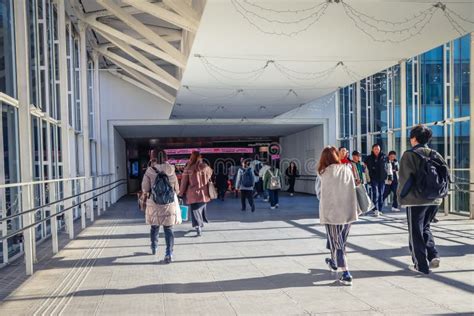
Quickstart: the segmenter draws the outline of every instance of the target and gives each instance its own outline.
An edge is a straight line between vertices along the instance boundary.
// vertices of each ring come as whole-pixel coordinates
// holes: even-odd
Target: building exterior
[[[152,137],[146,133],[172,135],[208,137],[211,132],[235,136],[265,136],[280,137],[286,151],[281,154],[283,158],[315,162],[309,166],[313,173],[322,148],[337,141],[351,150],[358,149],[368,155],[372,144],[379,143],[385,152],[392,149],[400,153],[408,148],[407,131],[415,124],[424,123],[432,127],[435,135],[431,145],[447,157],[457,183],[445,207],[446,212],[474,213],[473,183],[474,179],[473,109],[473,36],[469,34],[363,79],[353,72],[350,81],[339,73],[341,61],[312,61],[313,72],[308,72],[306,55],[323,46],[330,50],[318,52],[328,57],[340,50],[331,37],[322,36],[313,42],[311,32],[289,46],[283,41],[254,32],[252,26],[241,24],[241,15],[232,11],[231,2],[213,1],[208,8],[205,0],[179,1],[43,0],[0,0],[0,106],[2,113],[0,124],[0,237],[0,267],[24,253],[28,274],[32,274],[35,245],[51,237],[54,254],[58,251],[58,231],[65,232],[72,240],[76,219],[83,227],[128,191],[119,182],[127,177],[125,133],[139,137]],[[232,75],[255,74],[247,65],[251,61],[231,58],[222,66],[222,60],[210,53],[223,48],[247,54],[247,48],[262,49],[249,54],[270,56],[266,49],[272,50],[275,44],[282,56],[294,54],[296,61],[281,59],[294,76],[282,76],[273,59],[252,61],[268,72],[262,81],[243,79],[238,83]],[[202,72],[204,64],[227,74],[226,87],[215,88],[214,73]],[[349,30],[366,41],[371,41],[352,26],[350,18],[337,32]],[[189,59],[198,27],[208,32],[197,41],[197,49]],[[420,47],[430,47],[434,39],[428,34]],[[241,42],[235,40],[224,27],[234,29]],[[214,65],[198,56],[208,51]],[[185,68],[192,71],[187,81],[181,81]],[[116,183],[118,188],[98,197],[93,195],[110,189]],[[311,182],[301,185],[306,192],[314,189]],[[200,24],[205,6],[208,23]],[[154,26],[148,24],[151,15],[159,20]],[[445,26],[442,39],[452,38]],[[316,90],[313,85],[315,77],[321,86]],[[53,214],[68,210],[56,219]],[[29,226],[21,235],[14,232]],[[380,68],[371,64],[370,73]],[[216,34],[222,36],[210,45]],[[148,15],[143,21],[135,16]],[[350,45],[359,45],[356,37]],[[406,3],[415,9],[420,5]],[[376,42],[373,47],[383,52]],[[399,51],[408,46],[396,46]],[[52,203],[65,198],[63,203]]]
[[[338,126],[338,142],[352,151],[356,149],[366,155],[370,154],[372,144],[379,144],[384,152],[395,150],[399,157],[410,145],[408,135],[410,128],[418,124],[425,124],[433,129],[433,139],[430,145],[445,157],[451,169],[454,182],[448,201],[444,206],[446,212],[454,212],[467,213],[472,212],[473,202],[469,190],[469,183],[473,182],[472,171],[472,153],[474,145],[471,140],[472,136],[472,59],[472,36],[468,34],[429,51],[400,62],[396,65],[338,90],[337,118]]]

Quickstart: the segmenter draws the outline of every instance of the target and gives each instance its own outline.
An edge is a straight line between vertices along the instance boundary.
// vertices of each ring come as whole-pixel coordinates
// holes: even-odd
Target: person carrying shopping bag
[[[167,162],[167,157],[165,151],[157,151],[157,156],[146,170],[142,182],[142,190],[146,195],[146,203],[145,214],[146,224],[151,225],[150,233],[151,249],[153,255],[157,254],[159,229],[163,225],[166,244],[166,253],[163,261],[170,264],[173,260],[173,254],[174,238],[173,225],[181,223],[181,213],[176,194],[179,190],[178,180],[175,171],[175,167],[171,165]]]
[[[204,222],[208,223],[206,208],[207,203],[211,201],[211,197],[209,191],[209,183],[212,177],[213,171],[202,159],[201,154],[197,151],[193,151],[191,155],[188,163],[184,170],[179,192],[179,198],[184,196],[187,204],[189,203],[193,229],[194,227],[199,238],[202,234],[202,229],[204,225]]]
[[[349,271],[346,254],[346,246],[348,237],[352,223],[358,220],[359,208],[356,195],[356,186],[352,170],[350,166],[340,161],[338,150],[334,146],[325,147],[321,155],[318,168],[318,178],[316,184],[316,194],[320,202],[319,209],[320,223],[325,226],[327,234],[328,246],[331,253],[331,257],[324,260],[332,272],[337,272],[338,268],[342,269],[343,273],[339,281],[342,285],[352,285],[353,279]]]

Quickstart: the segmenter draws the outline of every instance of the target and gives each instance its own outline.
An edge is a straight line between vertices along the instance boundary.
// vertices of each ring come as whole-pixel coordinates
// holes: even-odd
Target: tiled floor
[[[406,222],[402,213],[389,213],[379,218],[364,217],[353,226],[349,240],[348,258],[354,279],[353,287],[340,287],[323,263],[326,256],[324,228],[317,224],[317,202],[313,196],[284,197],[278,210],[270,210],[266,203],[258,201],[256,213],[240,212],[240,201],[230,198],[226,202],[214,201],[209,205],[210,224],[205,227],[203,237],[197,239],[188,222],[176,227],[175,263],[168,265],[161,264],[163,246],[159,250],[159,256],[150,255],[148,229],[133,199],[122,199],[53,258],[37,266],[37,272],[17,286],[0,306],[0,315],[62,314],[67,315],[158,315],[256,315],[359,314],[445,314],[474,312],[474,227],[468,218],[458,216],[440,217],[441,221],[433,226],[442,258],[442,266],[428,277],[416,276],[406,268],[410,260],[407,244]],[[0,280],[5,270],[0,270]]]

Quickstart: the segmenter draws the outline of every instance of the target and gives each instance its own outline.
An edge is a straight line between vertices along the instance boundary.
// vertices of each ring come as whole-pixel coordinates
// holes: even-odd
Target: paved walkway
[[[202,238],[196,238],[188,223],[176,227],[175,263],[168,265],[159,264],[163,254],[163,246],[159,250],[159,256],[149,255],[148,227],[143,224],[143,215],[137,210],[134,199],[125,198],[111,208],[92,226],[85,230],[45,264],[37,265],[37,272],[17,286],[0,306],[0,315],[48,315],[52,314],[75,315],[253,315],[357,314],[435,314],[472,313],[474,309],[474,230],[472,222],[463,217],[452,216],[444,217],[434,227],[442,259],[442,266],[429,277],[415,276],[406,269],[409,259],[406,224],[402,213],[390,213],[379,218],[363,217],[351,230],[348,259],[354,278],[353,287],[338,286],[324,264],[326,254],[324,229],[316,223],[317,203],[312,196],[282,197],[280,210],[271,210],[262,202],[257,202],[257,213],[241,212],[238,200],[217,201],[210,204],[211,224],[207,225]]]

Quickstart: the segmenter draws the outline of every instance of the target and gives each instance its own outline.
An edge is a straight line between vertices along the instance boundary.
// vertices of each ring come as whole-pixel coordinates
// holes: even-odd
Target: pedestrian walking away
[[[203,162],[200,153],[194,150],[191,155],[188,163],[183,173],[179,192],[180,192],[179,196],[184,197],[186,202],[190,207],[192,225],[196,230],[197,236],[201,236],[204,223],[208,223],[206,208],[207,203],[211,200],[209,192],[209,183],[211,179],[213,171],[207,164]]]
[[[331,146],[324,149],[321,155],[317,171],[318,175],[316,189],[316,194],[320,202],[319,207],[320,224],[325,225],[327,236],[327,247],[330,251],[332,257],[324,259],[331,272],[337,272],[339,268],[343,271],[342,275],[339,279],[339,282],[344,285],[352,285],[353,278],[350,272],[347,260],[346,249],[347,241],[352,223],[358,220],[358,206],[355,188],[356,186],[353,174],[352,169],[347,163],[341,163],[337,149]]]
[[[177,179],[174,166],[170,165],[167,161],[166,152],[157,150],[157,156],[146,170],[142,182],[142,191],[146,192],[147,196],[145,214],[146,224],[151,226],[150,232],[151,250],[153,255],[157,254],[159,229],[163,225],[166,244],[166,251],[164,261],[166,263],[171,263],[173,260],[173,252],[174,240],[173,225],[178,224],[178,218],[177,213],[181,211],[177,202],[176,195],[179,191],[178,179]]]
[[[427,146],[432,137],[432,130],[422,124],[412,128],[409,135],[412,148],[405,152],[400,160],[399,183],[397,192],[400,205],[406,207],[409,236],[409,248],[412,256],[413,266],[408,267],[413,271],[424,274],[429,274],[431,270],[440,267],[440,258],[430,226],[438,211],[443,199],[448,194],[449,180],[449,171],[446,163],[441,155]]]
[[[264,178],[264,187],[269,193],[270,209],[274,209],[279,207],[279,192],[281,189],[281,173],[279,169],[273,164],[266,172]]]
[[[293,196],[295,192],[295,186],[296,180],[299,176],[298,168],[297,167],[295,162],[293,161],[292,161],[287,169],[286,168],[285,175],[288,181],[289,187],[288,191],[290,194],[290,196]]]
[[[242,168],[238,170],[236,181],[236,189],[240,190],[241,198],[241,210],[246,212],[246,201],[248,201],[250,207],[252,212],[255,212],[254,196],[255,178],[254,172],[251,166],[249,160],[244,160],[242,164]]]

